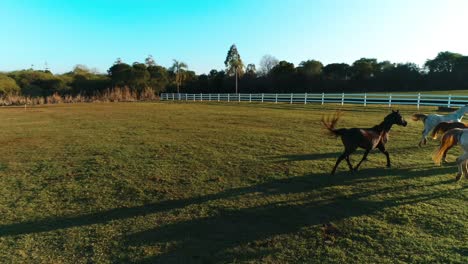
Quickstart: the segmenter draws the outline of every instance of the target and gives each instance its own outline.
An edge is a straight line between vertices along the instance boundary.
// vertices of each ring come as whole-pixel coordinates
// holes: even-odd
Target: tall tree
[[[260,67],[259,71],[261,75],[268,75],[273,68],[279,63],[279,60],[273,56],[271,55],[265,55],[261,58],[260,63]]]
[[[185,74],[188,67],[186,63],[178,61],[174,59],[173,61],[173,65],[171,66],[169,70],[173,72],[175,76],[175,80],[177,88],[177,93],[180,93],[180,87],[184,81],[185,79]]]
[[[226,59],[224,63],[226,67],[226,71],[230,76],[234,75],[235,77],[235,92],[237,95],[238,91],[238,76],[241,76],[244,72],[243,70],[244,66],[239,54],[237,48],[235,44],[233,44],[228,51]]]

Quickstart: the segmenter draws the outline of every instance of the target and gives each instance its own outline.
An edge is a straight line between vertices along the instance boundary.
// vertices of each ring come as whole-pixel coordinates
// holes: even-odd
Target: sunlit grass
[[[433,141],[423,148],[417,147],[423,124],[410,121],[409,115],[417,111],[414,107],[399,107],[409,123],[405,128],[396,126],[392,130],[387,148],[390,153],[393,167],[385,170],[385,157],[377,151],[371,153],[359,172],[351,175],[343,162],[335,176],[328,176],[342,148],[341,141],[327,135],[320,125],[321,115],[332,114],[338,108],[346,112],[337,127],[370,127],[380,122],[390,109],[383,106],[358,106],[225,103],[116,103],[63,105],[27,108],[0,108],[2,154],[0,158],[0,213],[0,259],[5,263],[211,263],[228,262],[289,263],[376,263],[414,262],[425,263],[466,263],[468,259],[468,226],[467,179],[455,183],[456,168],[453,163],[440,167],[433,164],[431,154],[438,143]],[[453,162],[461,150],[452,149],[448,157]],[[362,151],[352,157],[354,164],[361,159]],[[422,108],[420,112],[434,112],[436,108]]]

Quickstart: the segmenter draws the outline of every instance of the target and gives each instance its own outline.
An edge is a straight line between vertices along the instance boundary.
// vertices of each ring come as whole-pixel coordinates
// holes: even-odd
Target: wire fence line
[[[358,104],[366,106],[371,104],[388,105],[389,108],[393,105],[415,105],[419,109],[420,106],[426,106],[455,107],[462,106],[468,104],[468,96],[462,95],[440,94],[424,94],[420,93],[414,94],[394,94],[390,93],[386,94],[372,93],[259,93],[251,94],[243,93],[231,94],[227,93],[207,94],[199,93],[195,94],[181,93],[162,93],[160,98],[164,101],[200,101],[223,102],[269,102],[278,103],[301,104],[318,103],[322,104],[329,103],[337,103],[342,105],[347,104]]]

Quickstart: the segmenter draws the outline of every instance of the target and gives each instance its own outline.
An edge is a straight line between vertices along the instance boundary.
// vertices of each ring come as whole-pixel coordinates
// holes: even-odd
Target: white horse
[[[427,141],[427,137],[432,129],[437,125],[442,122],[451,122],[455,121],[460,122],[466,112],[468,112],[468,104],[455,111],[447,115],[429,114],[430,115],[422,114],[413,114],[412,119],[415,121],[422,120],[424,124],[424,129],[422,133],[422,138],[419,144],[420,148],[423,143],[425,145]]]
[[[433,159],[435,163],[440,165],[441,161],[444,156],[445,152],[450,148],[458,144],[462,147],[464,153],[460,156],[456,160],[458,168],[458,172],[456,176],[456,180],[460,180],[462,176],[468,177],[468,129],[463,129],[455,128],[446,132],[442,138],[441,143],[438,149],[434,152]]]

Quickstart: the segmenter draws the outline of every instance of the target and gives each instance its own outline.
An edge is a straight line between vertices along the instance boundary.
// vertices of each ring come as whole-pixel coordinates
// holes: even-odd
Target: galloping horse
[[[336,129],[335,126],[341,115],[338,111],[333,117],[326,120],[322,117],[322,122],[326,129],[333,135],[341,137],[345,149],[342,155],[340,155],[331,173],[333,175],[342,160],[346,159],[348,165],[351,172],[357,171],[362,162],[366,159],[370,151],[377,148],[387,157],[387,167],[391,167],[389,153],[385,150],[385,145],[388,140],[388,134],[393,124],[395,124],[406,127],[407,123],[403,118],[399,112],[400,111],[393,111],[384,118],[383,122],[371,128],[346,128]],[[365,152],[361,160],[354,169],[348,157],[359,147],[365,149]]]
[[[442,122],[437,125],[432,131],[431,136],[433,139],[437,139],[440,135],[442,135],[448,131],[454,128],[459,128],[461,129],[468,128],[468,124],[466,124],[462,122],[458,122],[454,121],[456,122]]]
[[[441,140],[441,143],[438,149],[434,152],[433,159],[435,163],[440,165],[442,158],[448,149],[456,145],[460,145],[465,152],[460,156],[456,160],[458,168],[458,172],[456,176],[456,180],[460,179],[462,175],[468,176],[468,170],[467,166],[468,160],[468,129],[462,129],[456,128],[450,130],[445,133]]]
[[[468,112],[468,104],[455,111],[446,115],[431,114],[427,115],[423,114],[413,114],[412,119],[415,121],[422,120],[424,124],[424,129],[422,133],[422,138],[418,145],[421,147],[423,143],[425,145],[427,141],[427,137],[430,132],[435,126],[441,122],[445,122],[454,121],[460,122],[466,112]]]
[[[439,135],[441,135],[452,129],[456,128],[463,129],[468,128],[468,125],[464,123],[460,122],[441,122],[434,128],[431,134],[431,135],[433,139],[437,139]],[[442,160],[445,163],[447,163],[446,156],[447,152],[454,146],[450,146],[445,149],[443,153]]]

